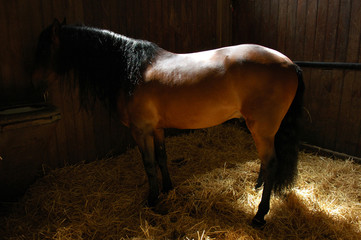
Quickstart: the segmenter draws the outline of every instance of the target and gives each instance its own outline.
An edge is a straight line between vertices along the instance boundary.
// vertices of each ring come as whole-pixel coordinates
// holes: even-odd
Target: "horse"
[[[107,30],[79,25],[68,25],[55,19],[53,23],[42,31],[39,37],[36,53],[33,77],[34,82],[49,80],[50,76],[61,75],[73,71],[75,75],[72,86],[78,86],[81,104],[87,109],[96,98],[104,103],[111,112],[117,113],[120,122],[129,128],[141,154],[149,184],[148,205],[154,208],[159,202],[160,187],[157,178],[158,167],[162,177],[162,192],[166,193],[174,188],[168,170],[164,134],[165,128],[190,129],[206,128],[217,125],[234,118],[243,118],[254,140],[261,164],[255,188],[263,187],[262,198],[251,224],[256,227],[263,227],[266,222],[263,217],[269,212],[271,194],[281,192],[292,187],[297,175],[298,150],[300,121],[302,116],[304,85],[301,69],[287,57],[278,51],[263,46],[252,44],[243,44],[194,53],[178,54],[167,51],[149,41],[133,39]]]

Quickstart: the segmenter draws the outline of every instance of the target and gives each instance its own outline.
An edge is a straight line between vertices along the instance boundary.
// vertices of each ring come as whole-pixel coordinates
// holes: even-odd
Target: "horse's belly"
[[[218,125],[230,119],[241,117],[241,105],[239,91],[231,87],[232,85],[222,79],[208,79],[208,81],[202,81],[194,85],[168,88],[163,91],[157,91],[157,95],[158,107],[160,119],[159,123],[161,128],[195,129],[211,127],[212,126]]]
[[[201,104],[193,103],[194,104],[185,105],[170,109],[163,114],[164,117],[161,119],[160,124],[162,128],[194,129],[205,128],[214,126],[222,123],[230,119],[235,118],[240,118],[241,114],[239,110],[235,107],[231,106],[218,105],[212,105],[202,106]]]

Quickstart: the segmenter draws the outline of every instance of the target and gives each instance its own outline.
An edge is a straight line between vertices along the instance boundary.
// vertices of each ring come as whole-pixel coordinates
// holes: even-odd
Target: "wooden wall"
[[[284,53],[294,60],[303,61],[338,62],[346,62],[361,63],[361,1],[357,0],[249,0],[245,1],[233,0],[233,25],[232,30],[233,44],[251,42],[271,47]],[[306,86],[305,103],[307,112],[304,135],[304,140],[312,144],[357,156],[361,156],[361,71],[326,69],[311,69],[303,68]]]
[[[83,23],[94,27],[105,28],[130,37],[149,40],[168,50],[178,52],[190,52],[214,48],[231,44],[231,37],[229,6],[229,0],[161,0],[155,1],[133,0],[62,0],[52,1],[30,0],[0,0],[0,107],[22,103],[41,101],[42,95],[33,91],[31,83],[31,72],[37,39],[42,29],[51,24],[56,17],[61,21],[65,17],[68,23]],[[59,107],[62,115],[48,147],[47,158],[51,167],[82,161],[89,161],[101,157],[110,152],[117,153],[125,150],[132,142],[128,130],[117,123],[101,106],[97,105],[95,111],[91,113],[87,113],[79,109],[79,103],[75,92],[71,92],[66,88],[61,88],[56,84],[51,84],[49,101]]]
[[[361,1],[357,0],[184,0],[160,0],[156,1],[134,0],[76,0],[43,1],[39,0],[0,0],[0,106],[26,102],[40,101],[42,96],[32,90],[30,78],[35,48],[39,33],[56,18],[62,20],[65,16],[68,23],[81,23],[114,31],[131,37],[150,40],[164,48],[176,52],[190,52],[204,50],[239,43],[257,43],[271,47],[285,53],[294,60],[356,62],[360,62]],[[304,69],[307,88],[306,99],[306,107],[312,121],[306,122],[304,138],[310,143],[361,157],[361,89],[360,72],[345,70],[318,70]],[[103,156],[110,151],[117,152],[122,151],[132,143],[128,130],[118,125],[99,104],[93,114],[81,111],[75,94],[65,88],[51,91],[51,101],[60,108],[62,115],[48,147],[47,158],[53,160],[49,165],[59,166],[69,163],[92,160]]]

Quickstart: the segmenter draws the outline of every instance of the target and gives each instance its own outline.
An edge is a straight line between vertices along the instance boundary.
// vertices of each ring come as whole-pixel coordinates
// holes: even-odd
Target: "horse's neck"
[[[155,44],[145,41],[128,38],[105,30],[77,27],[67,27],[62,34],[61,42],[60,59],[59,64],[64,66],[62,71],[65,72],[74,69],[83,88],[86,95],[88,90],[92,93],[105,100],[114,104],[118,95],[118,91],[124,91],[125,94],[132,95],[135,87],[143,81],[142,76],[145,68],[157,54],[159,49]]]

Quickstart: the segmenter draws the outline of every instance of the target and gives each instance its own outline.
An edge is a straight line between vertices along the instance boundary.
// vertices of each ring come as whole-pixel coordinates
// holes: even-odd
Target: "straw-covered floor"
[[[204,130],[198,130],[193,133],[167,138],[167,150],[170,170],[175,188],[167,195],[161,195],[162,207],[155,212],[144,206],[148,185],[138,150],[133,148],[118,157],[62,168],[51,172],[32,186],[10,216],[0,221],[1,229],[0,235],[5,239],[129,239],[361,239],[361,166],[350,161],[333,160],[310,154],[300,153],[299,175],[296,187],[286,195],[272,200],[270,213],[266,216],[267,224],[263,230],[253,229],[249,224],[256,211],[261,191],[255,191],[254,187],[258,172],[259,164],[253,143],[249,134],[232,125],[224,125]]]

